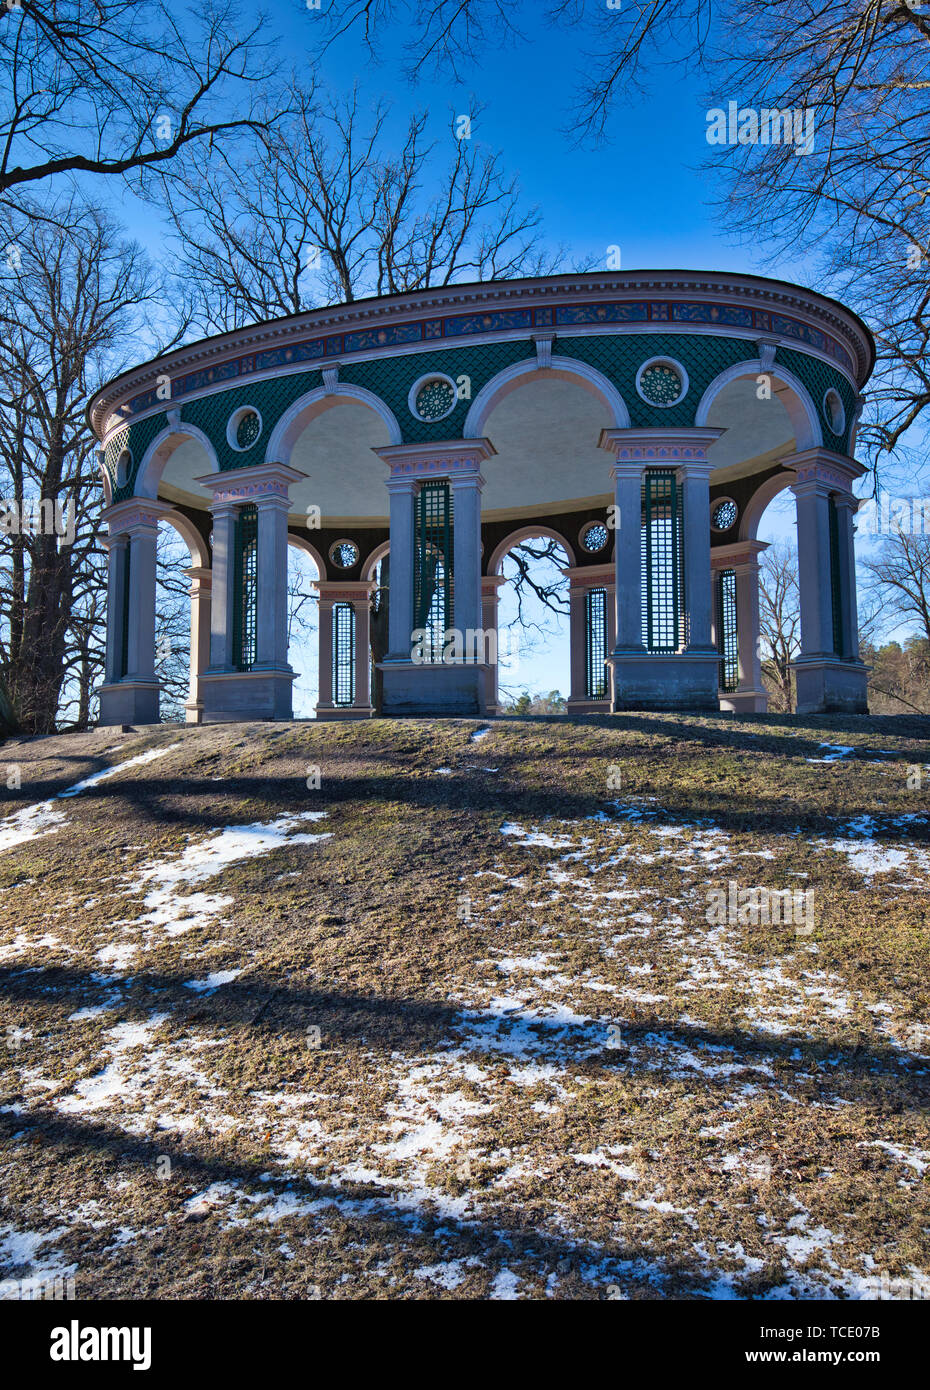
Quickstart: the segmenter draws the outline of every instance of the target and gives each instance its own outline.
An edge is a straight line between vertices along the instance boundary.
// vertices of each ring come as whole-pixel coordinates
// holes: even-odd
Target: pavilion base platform
[[[159,682],[127,680],[105,685],[100,690],[100,703],[98,723],[105,726],[128,724],[154,724],[159,722],[159,697],[160,687]]]
[[[204,723],[262,720],[288,720],[292,718],[292,687],[295,674],[290,668],[273,670],[253,669],[249,671],[225,672],[208,671],[201,679]]]
[[[702,653],[650,654],[638,655],[615,653],[608,659],[613,671],[613,688],[612,713],[638,710],[655,711],[718,711],[719,655]]]
[[[411,662],[385,663],[380,667],[383,676],[382,697],[382,714],[387,717],[431,716],[436,717],[488,717],[490,707],[489,695],[492,688],[490,671],[486,665],[454,663],[416,664]]]
[[[798,714],[825,713],[868,713],[867,692],[868,669],[861,661],[851,662],[827,658],[802,658],[792,664],[796,683],[796,710]]]

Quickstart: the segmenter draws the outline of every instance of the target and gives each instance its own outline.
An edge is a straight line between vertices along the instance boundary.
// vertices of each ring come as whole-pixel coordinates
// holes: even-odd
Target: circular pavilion
[[[292,673],[287,654],[287,546],[308,551],[320,575],[319,718],[372,715],[372,622],[387,636],[373,666],[385,715],[493,715],[497,709],[497,606],[503,560],[522,538],[557,539],[569,561],[572,712],[648,709],[765,710],[758,655],[758,523],[776,493],[791,487],[797,509],[802,645],[796,665],[798,712],[866,710],[866,671],[858,656],[853,534],[856,424],[875,353],[869,329],[839,302],[792,284],[753,276],[677,271],[568,275],[442,287],[292,315],[194,343],[121,374],[98,393],[89,407],[105,494],[109,565],[107,656],[101,722],[152,722],[158,719],[159,689],[155,673],[155,548],[159,521],[172,523],[191,550],[191,721],[290,717]]]

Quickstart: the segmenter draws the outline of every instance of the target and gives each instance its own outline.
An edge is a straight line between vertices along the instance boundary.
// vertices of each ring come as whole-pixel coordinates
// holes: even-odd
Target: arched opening
[[[529,524],[501,542],[491,559],[492,574],[504,580],[497,593],[498,705],[501,713],[565,714],[572,689],[569,589],[567,570],[574,564],[570,544],[554,529]]]
[[[794,475],[785,475],[784,479],[776,478],[754,498],[747,525],[765,547],[759,554],[759,653],[762,683],[768,694],[768,709],[774,713],[792,712],[797,706],[792,665],[801,651],[800,602],[796,510],[795,498],[789,487]]]
[[[288,614],[288,661],[297,675],[293,685],[293,716],[298,719],[314,718],[319,694],[319,593],[314,584],[324,575],[321,558],[309,542],[289,534],[287,590]]]
[[[208,552],[195,527],[185,518],[168,517],[159,520],[156,547],[155,647],[155,672],[161,687],[159,701],[160,718],[163,722],[178,723],[186,721],[196,700],[197,652],[191,638],[196,626],[192,603],[197,601],[192,592],[200,583],[185,571],[208,567]]]

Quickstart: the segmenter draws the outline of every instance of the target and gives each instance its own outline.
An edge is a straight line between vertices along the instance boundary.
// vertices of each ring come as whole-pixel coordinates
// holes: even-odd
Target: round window
[[[132,466],[133,458],[131,451],[127,449],[123,449],[119,454],[116,465],[115,478],[115,484],[117,488],[123,488],[127,484]]]
[[[731,499],[723,499],[713,506],[711,516],[711,523],[714,529],[721,532],[731,529],[738,517],[738,509],[736,503]]]
[[[412,413],[423,421],[432,422],[440,420],[452,412],[457,402],[457,393],[455,385],[449,378],[442,376],[432,376],[421,380],[412,388],[410,403]]]
[[[655,359],[643,364],[637,375],[636,388],[641,397],[652,405],[665,408],[677,404],[687,392],[687,378],[683,368],[679,364],[662,359]]]
[[[342,540],[333,544],[329,552],[330,561],[339,568],[350,569],[358,563],[360,552],[358,546],[350,540]]]
[[[842,435],[845,425],[845,412],[842,400],[838,392],[833,387],[826,392],[824,399],[824,410],[827,422],[832,432],[836,435]]]
[[[234,411],[227,424],[227,440],[231,447],[240,452],[249,450],[257,441],[262,431],[262,417],[254,407],[246,406]]]
[[[580,537],[581,546],[589,553],[598,553],[606,547],[609,539],[609,533],[605,524],[601,522],[591,522],[583,527]]]

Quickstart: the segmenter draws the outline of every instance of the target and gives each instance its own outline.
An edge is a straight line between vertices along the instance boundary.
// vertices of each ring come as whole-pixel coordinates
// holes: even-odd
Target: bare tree
[[[200,287],[198,323],[203,332],[225,331],[260,320],[359,297],[414,290],[465,279],[504,278],[519,274],[545,273],[559,263],[561,252],[547,259],[538,248],[537,211],[522,209],[516,180],[504,174],[499,157],[469,138],[453,139],[442,149],[427,138],[427,114],[413,114],[399,144],[391,145],[388,108],[380,102],[368,116],[360,112],[357,90],[344,100],[319,99],[314,89],[293,89],[289,99],[295,113],[255,139],[246,157],[201,148],[186,162],[184,170],[163,181],[161,191],[180,243],[182,279]]]
[[[930,642],[930,535],[896,530],[884,540],[876,555],[864,561],[863,567],[868,577],[867,585],[870,593],[882,602],[887,613],[900,623],[917,628],[918,634],[924,641]]]
[[[96,626],[103,608],[104,558],[98,535],[99,481],[93,455],[97,442],[84,417],[87,402],[101,380],[120,365],[118,353],[139,327],[142,310],[156,290],[139,248],[125,242],[105,215],[74,200],[35,217],[27,207],[8,224],[10,239],[0,270],[0,482],[4,499],[0,546],[0,679],[19,726],[30,732],[52,732],[63,706],[76,700],[79,720],[89,717],[89,692],[102,660],[102,639]],[[69,680],[77,683],[77,695],[67,689]]]
[[[762,676],[771,694],[774,712],[790,712],[793,705],[793,687],[791,665],[800,651],[800,617],[798,567],[796,547],[785,543],[773,543],[762,555],[760,561],[760,636]]]
[[[241,12],[227,0],[208,0],[195,9],[183,10],[165,0],[38,0],[8,0],[0,11],[0,87],[0,193],[63,175],[125,175],[163,166],[194,143],[217,140],[234,132],[258,128],[274,114],[261,107],[270,70],[258,37],[265,24],[262,15],[254,15],[246,32],[240,34]]]

